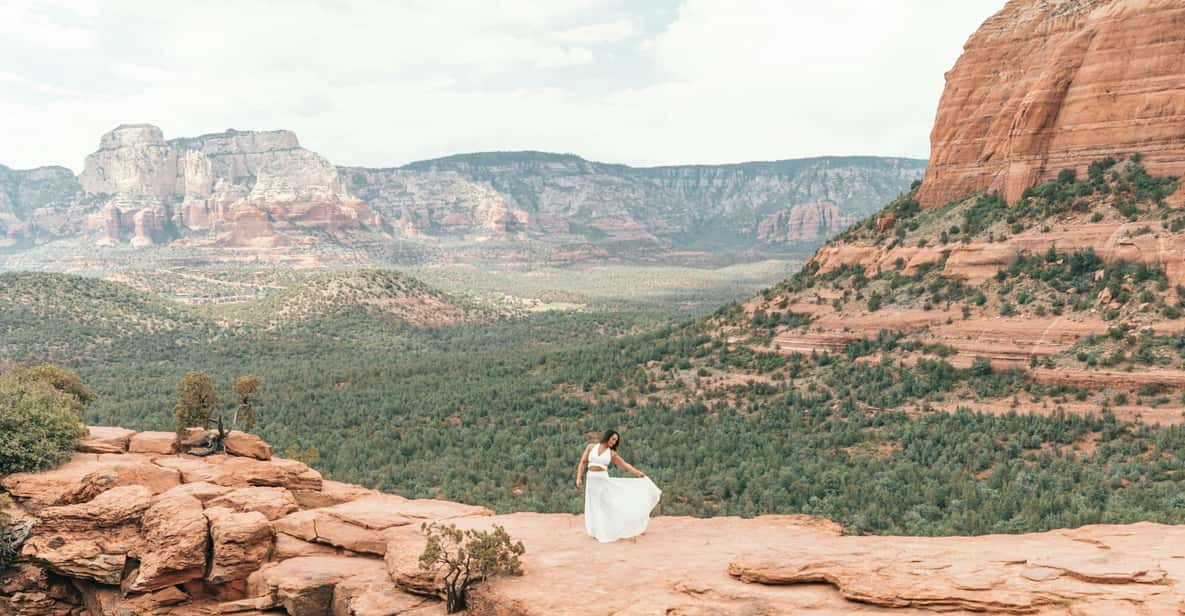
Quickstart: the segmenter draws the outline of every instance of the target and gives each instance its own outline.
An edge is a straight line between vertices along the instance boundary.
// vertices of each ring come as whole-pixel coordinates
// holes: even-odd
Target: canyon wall
[[[1185,5],[1177,0],[1011,0],[967,41],[962,55],[948,74],[931,136],[931,159],[917,200],[925,207],[937,207],[978,190],[1000,191],[1010,203],[1018,199],[1024,189],[1069,167],[1083,172],[1090,162],[1110,156],[1121,158],[1140,153],[1151,175],[1185,176],[1185,22]],[[1177,192],[1176,201],[1182,201],[1185,191]]]
[[[107,246],[125,243],[143,247],[173,242],[243,248],[312,244],[329,236],[340,242],[385,242],[397,236],[420,241],[495,240],[586,246],[603,242],[634,242],[662,250],[764,247],[776,249],[813,244],[832,236],[901,193],[922,176],[924,161],[900,158],[834,157],[741,164],[639,168],[588,161],[576,156],[531,152],[464,154],[385,169],[338,167],[302,146],[291,131],[235,131],[168,140],[161,129],[146,123],[119,126],[101,137],[98,150],[88,156],[77,179],[61,166],[19,172],[0,166],[0,248],[13,248],[81,236]]]
[[[542,238],[574,240],[642,240],[678,246],[727,242],[739,244],[767,243],[775,245],[820,240],[840,232],[858,218],[867,215],[907,188],[922,173],[923,163],[910,159],[861,157],[834,157],[727,165],[639,168],[588,161],[576,156],[531,152],[509,152],[461,155],[415,163],[395,169],[340,168],[350,190],[365,199],[393,225],[412,237],[482,236],[515,239]]]
[[[60,237],[79,233],[85,210],[82,200],[82,189],[77,179],[70,170],[62,167],[44,167],[28,170],[16,170],[0,165],[0,248],[16,246],[39,237]]]

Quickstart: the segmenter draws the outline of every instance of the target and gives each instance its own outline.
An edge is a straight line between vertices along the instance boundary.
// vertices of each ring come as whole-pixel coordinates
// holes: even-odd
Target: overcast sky
[[[836,154],[928,156],[928,136],[944,78],[967,38],[1005,0],[463,0],[223,2],[55,0],[0,2],[0,164],[23,168],[56,163],[79,171],[84,156],[97,148],[100,135],[121,123],[149,122],[161,126],[168,138],[237,129],[292,129],[304,145],[341,165],[390,166],[459,152],[529,149],[576,153],[591,159],[637,165],[734,162]]]

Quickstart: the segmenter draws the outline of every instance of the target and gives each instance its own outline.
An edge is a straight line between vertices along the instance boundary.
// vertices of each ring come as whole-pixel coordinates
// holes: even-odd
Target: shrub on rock
[[[429,540],[419,560],[420,569],[439,571],[444,585],[447,613],[451,614],[467,608],[467,594],[471,586],[495,575],[522,575],[522,565],[519,558],[525,551],[522,541],[514,542],[503,527],[496,525],[489,531],[461,530],[453,524],[423,524],[422,529]]]
[[[0,476],[14,473],[38,471],[58,465],[68,460],[84,433],[81,421],[85,406],[93,397],[74,373],[51,366],[21,367],[23,366],[0,366]]]

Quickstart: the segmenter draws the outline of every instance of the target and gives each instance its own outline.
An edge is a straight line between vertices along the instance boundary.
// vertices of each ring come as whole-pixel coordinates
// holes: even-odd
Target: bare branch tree
[[[453,524],[425,523],[421,528],[428,538],[428,542],[419,560],[420,569],[442,571],[441,578],[445,587],[446,611],[451,614],[466,609],[468,604],[468,592],[472,586],[496,575],[522,575],[523,571],[519,557],[526,551],[521,541],[513,542],[510,536],[502,526],[495,525],[491,531],[461,530]]]

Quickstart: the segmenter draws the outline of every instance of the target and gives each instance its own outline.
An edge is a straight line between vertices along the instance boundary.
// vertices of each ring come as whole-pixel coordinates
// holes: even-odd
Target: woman
[[[582,476],[587,465],[588,471],[588,484],[585,494],[585,524],[587,533],[603,543],[640,535],[646,530],[650,512],[660,499],[661,491],[647,476],[627,463],[616,452],[621,441],[620,436],[615,430],[607,430],[600,441],[586,446],[577,469],[576,487],[583,487]],[[636,475],[638,479],[609,477],[608,470],[610,462]]]

